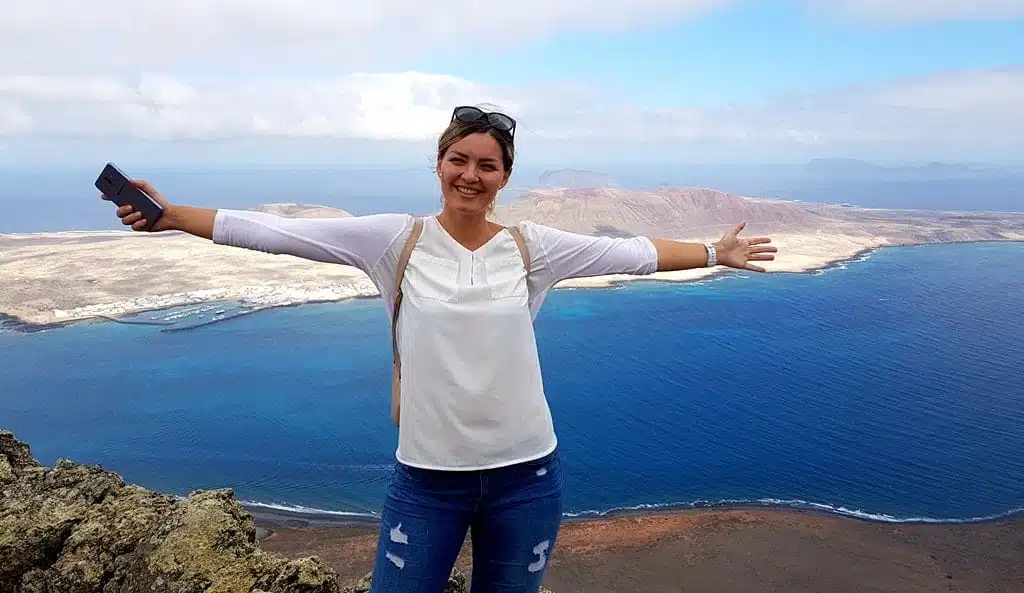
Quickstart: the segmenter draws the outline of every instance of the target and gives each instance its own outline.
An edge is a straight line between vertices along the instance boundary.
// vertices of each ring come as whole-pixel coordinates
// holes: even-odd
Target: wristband
[[[705,242],[704,245],[707,251],[707,262],[706,267],[713,267],[717,265],[717,253],[713,242]]]

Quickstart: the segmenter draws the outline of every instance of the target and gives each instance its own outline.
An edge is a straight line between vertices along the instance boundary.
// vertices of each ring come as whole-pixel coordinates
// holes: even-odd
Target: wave
[[[761,498],[763,499],[725,499],[714,501],[697,501],[685,503],[655,503],[613,508],[600,511],[584,511],[573,513],[565,513],[565,516],[574,518],[591,517],[608,517],[645,511],[658,512],[669,512],[675,510],[748,508],[752,507],[775,508],[821,512],[826,514],[884,523],[968,524],[994,521],[1008,518],[1024,513],[1024,506],[999,513],[983,516],[959,518],[944,518],[920,516],[898,516],[890,514],[848,508],[846,506],[792,499]]]
[[[278,511],[289,514],[304,515],[361,519],[379,519],[381,515],[368,511],[335,511],[297,505],[292,505],[273,503],[265,503],[254,501],[239,500],[239,503],[246,507],[250,507]]]
[[[951,517],[945,518],[921,516],[901,516],[850,508],[846,506],[793,499],[762,498],[758,499],[741,499],[701,500],[683,503],[651,503],[617,507],[601,510],[588,510],[563,513],[563,517],[570,519],[599,518],[609,518],[621,515],[629,515],[703,509],[714,510],[726,510],[744,508],[786,509],[817,512],[830,515],[882,523],[905,524],[969,524],[996,521],[1024,514],[1024,506],[994,514],[972,517]],[[380,514],[372,511],[341,511],[281,503],[267,503],[255,501],[239,501],[243,506],[302,516],[380,520]]]

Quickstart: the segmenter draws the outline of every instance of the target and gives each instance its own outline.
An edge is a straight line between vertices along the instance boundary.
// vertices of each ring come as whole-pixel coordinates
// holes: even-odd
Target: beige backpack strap
[[[391,411],[393,423],[397,426],[399,422],[400,402],[400,356],[397,341],[397,324],[399,312],[403,296],[402,284],[405,271],[413,250],[421,234],[423,227],[423,222],[422,218],[416,218],[409,236],[400,255],[397,265],[395,294],[393,303],[391,324],[393,352],[393,374]]]
[[[531,262],[530,254],[523,236],[521,232],[517,226],[508,226],[507,228],[515,241],[522,257],[527,274],[529,274]]]

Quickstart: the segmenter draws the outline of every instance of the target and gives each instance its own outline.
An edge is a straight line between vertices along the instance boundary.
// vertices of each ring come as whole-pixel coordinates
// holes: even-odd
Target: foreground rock
[[[252,516],[234,499],[232,490],[198,491],[183,500],[125,483],[118,474],[61,459],[51,468],[41,466],[32,456],[28,445],[17,440],[11,432],[0,430],[0,592],[11,593],[354,593],[368,590],[369,574],[353,587],[342,587],[335,572],[315,557],[287,560],[260,550]],[[466,578],[455,572],[446,591],[450,593],[466,592]]]

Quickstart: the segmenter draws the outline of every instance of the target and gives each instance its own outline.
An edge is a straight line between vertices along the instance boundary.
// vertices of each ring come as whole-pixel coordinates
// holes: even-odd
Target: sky
[[[1024,163],[1024,0],[800,0],[780,1],[736,0],[518,0],[511,2],[388,0],[177,0],[173,2],[98,0],[87,7],[70,0],[0,2],[0,166],[86,165],[110,159],[127,167],[156,166],[375,164],[426,165],[455,104],[477,104],[499,109],[516,118],[519,161],[570,166],[634,163],[799,163],[814,158],[858,158],[876,161]]]

